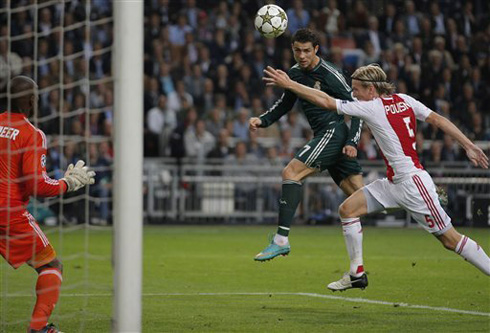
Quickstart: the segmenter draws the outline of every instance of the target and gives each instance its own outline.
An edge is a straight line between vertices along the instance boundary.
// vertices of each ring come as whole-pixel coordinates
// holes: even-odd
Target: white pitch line
[[[405,303],[389,302],[384,301],[372,300],[361,298],[354,298],[338,296],[327,295],[312,293],[295,293],[299,295],[311,297],[331,299],[341,300],[351,302],[357,302],[373,304],[387,305],[397,307],[397,306],[402,307],[414,308],[421,309],[425,309],[437,311],[453,312],[456,313],[484,316],[490,317],[490,313],[484,312],[472,311],[443,307],[435,307],[424,305],[418,305]]]
[[[242,292],[237,292],[235,293],[144,293],[142,297],[160,297],[183,296],[267,296],[271,295],[276,296],[284,295],[295,296],[301,296],[337,300],[350,302],[374,304],[381,305],[386,305],[394,307],[402,307],[431,310],[436,311],[450,312],[464,314],[483,316],[490,317],[490,313],[484,312],[464,310],[444,307],[436,307],[424,305],[419,305],[404,303],[381,301],[362,298],[357,298],[320,294],[315,293],[273,292],[269,293],[263,292],[252,292],[248,293]],[[110,297],[114,295],[109,293],[91,294],[61,294],[60,297]],[[6,297],[31,297],[34,295],[22,294],[7,294]]]

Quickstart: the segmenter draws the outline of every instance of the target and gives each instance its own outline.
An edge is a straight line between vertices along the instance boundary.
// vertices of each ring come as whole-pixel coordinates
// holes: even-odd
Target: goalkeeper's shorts
[[[27,211],[17,213],[13,213],[8,222],[0,224],[0,253],[13,268],[19,268],[22,264],[27,263],[33,267],[37,268],[47,264],[56,258],[56,253],[46,236],[40,228],[32,215]]]

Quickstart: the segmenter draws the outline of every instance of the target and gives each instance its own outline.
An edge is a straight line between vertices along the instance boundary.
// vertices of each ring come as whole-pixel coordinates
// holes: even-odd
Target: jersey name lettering
[[[405,102],[402,101],[397,103],[392,104],[388,104],[384,105],[385,110],[386,114],[391,113],[391,114],[395,114],[400,113],[405,111],[410,108],[409,107]]]
[[[4,126],[0,126],[0,138],[6,138],[11,140],[15,140],[17,136],[20,132],[18,129],[10,127]]]

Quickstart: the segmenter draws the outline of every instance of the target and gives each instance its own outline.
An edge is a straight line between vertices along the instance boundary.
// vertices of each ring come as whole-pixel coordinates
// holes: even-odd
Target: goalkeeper
[[[0,253],[14,269],[26,263],[37,271],[38,275],[36,286],[37,299],[34,308],[28,332],[58,332],[54,325],[48,324],[48,320],[58,300],[62,278],[62,265],[53,248],[33,217],[26,209],[30,196],[51,197],[74,191],[94,182],[95,172],[88,169],[81,160],[69,166],[62,180],[51,179],[46,172],[46,164],[47,144],[45,134],[30,123],[28,119],[37,108],[38,99],[37,84],[27,76],[17,76],[11,80],[10,93],[12,97],[11,110],[0,113]]]

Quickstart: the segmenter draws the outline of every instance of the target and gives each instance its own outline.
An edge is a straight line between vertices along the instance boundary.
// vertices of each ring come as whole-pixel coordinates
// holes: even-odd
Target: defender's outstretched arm
[[[477,146],[468,138],[451,122],[447,119],[434,112],[432,112],[426,119],[425,121],[439,128],[443,131],[448,134],[453,138],[466,150],[467,156],[474,166],[479,166],[487,170],[489,166],[489,159],[482,150]]]
[[[277,70],[269,66],[263,71],[267,76],[263,78],[267,86],[277,86],[289,90],[294,93],[299,97],[304,99],[316,105],[327,109],[331,111],[336,111],[336,103],[335,99],[330,96],[322,91],[308,87],[292,80],[289,77],[286,73],[280,70]]]

